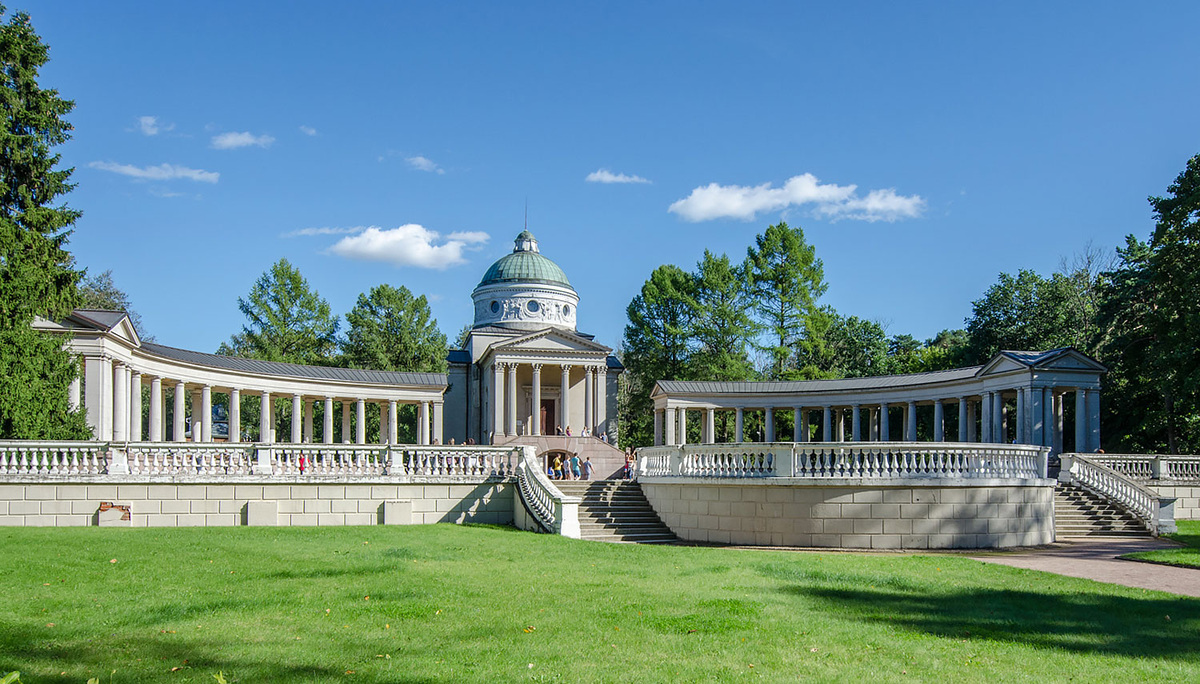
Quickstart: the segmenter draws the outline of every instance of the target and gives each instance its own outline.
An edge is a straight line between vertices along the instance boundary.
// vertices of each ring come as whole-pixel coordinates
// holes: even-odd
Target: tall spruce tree
[[[68,386],[78,375],[78,365],[63,348],[64,338],[37,332],[30,327],[36,316],[57,320],[69,314],[77,304],[80,275],[65,247],[78,213],[56,199],[74,188],[69,181],[73,169],[56,169],[61,157],[50,150],[70,139],[71,126],[64,118],[75,104],[60,97],[56,90],[40,88],[37,71],[48,61],[48,47],[35,32],[27,14],[16,13],[0,29],[0,98],[3,108],[3,123],[0,127],[0,438],[33,439],[66,439],[87,437],[88,431],[81,411],[69,410]],[[0,4],[0,16],[7,10]]]
[[[285,259],[280,259],[256,281],[247,297],[238,299],[238,307],[248,320],[241,333],[235,334],[227,344],[222,344],[217,353],[264,360],[312,365],[335,365],[337,317],[332,315],[330,305],[313,290],[300,272]]]

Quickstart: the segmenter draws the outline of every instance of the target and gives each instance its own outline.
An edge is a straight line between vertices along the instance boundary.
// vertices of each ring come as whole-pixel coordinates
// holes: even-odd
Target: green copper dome
[[[536,240],[530,232],[526,230],[520,233],[515,241],[514,251],[498,260],[488,269],[477,288],[495,284],[515,282],[546,283],[558,285],[573,289],[563,270],[555,263],[539,253]]]

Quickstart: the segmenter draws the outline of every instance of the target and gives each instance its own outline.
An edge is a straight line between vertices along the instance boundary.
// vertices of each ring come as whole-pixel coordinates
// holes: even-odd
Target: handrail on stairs
[[[578,539],[581,535],[578,510],[581,501],[580,497],[564,495],[551,481],[539,465],[534,446],[521,447],[523,454],[517,466],[518,489],[522,502],[535,520],[543,529],[551,533]]]
[[[1065,453],[1061,455],[1062,465],[1059,477],[1059,483],[1076,485],[1130,512],[1155,536],[1177,532],[1174,514],[1175,497],[1163,497],[1124,474],[1088,456],[1077,454]]]

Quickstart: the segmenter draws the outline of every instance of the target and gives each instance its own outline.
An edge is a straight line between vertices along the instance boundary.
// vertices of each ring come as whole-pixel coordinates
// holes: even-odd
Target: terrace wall
[[[511,480],[481,480],[477,482],[386,482],[374,477],[368,482],[245,481],[241,482],[150,482],[106,475],[83,482],[28,481],[0,483],[0,526],[85,526],[97,524],[140,527],[231,526],[250,524],[273,524],[281,526],[324,526],[394,524],[427,524],[439,522],[513,524],[515,485]],[[112,506],[129,506],[128,520],[121,520],[125,510],[101,507],[106,503]],[[389,508],[385,521],[385,503],[409,502]]]
[[[1194,483],[1168,483],[1149,482],[1147,487],[1163,497],[1175,497],[1174,514],[1176,520],[1195,520],[1200,519],[1200,484]]]
[[[1012,482],[974,482],[964,486],[919,484],[888,486],[871,483],[727,479],[702,482],[680,478],[655,478],[653,482],[642,481],[643,492],[660,517],[680,538],[691,541],[753,545],[877,549],[997,548],[1048,544],[1054,540],[1053,486],[1051,480]]]

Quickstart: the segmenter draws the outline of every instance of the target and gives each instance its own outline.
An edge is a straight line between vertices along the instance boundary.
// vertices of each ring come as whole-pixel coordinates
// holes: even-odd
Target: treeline
[[[628,370],[621,400],[621,420],[625,438],[637,445],[651,444],[653,427],[650,392],[656,380],[791,380],[854,377],[930,371],[981,364],[1002,350],[1044,350],[1071,346],[1098,359],[1109,367],[1102,396],[1102,432],[1107,451],[1182,453],[1200,451],[1200,196],[1200,155],[1192,158],[1164,196],[1149,198],[1157,226],[1147,243],[1132,236],[1111,256],[1089,244],[1048,277],[1028,270],[1004,274],[975,301],[962,329],[945,330],[925,342],[903,334],[888,335],[881,323],[843,314],[818,302],[827,289],[822,264],[800,229],[780,222],[756,237],[741,262],[707,252],[692,272],[667,264],[654,270],[630,306],[620,354]]]

